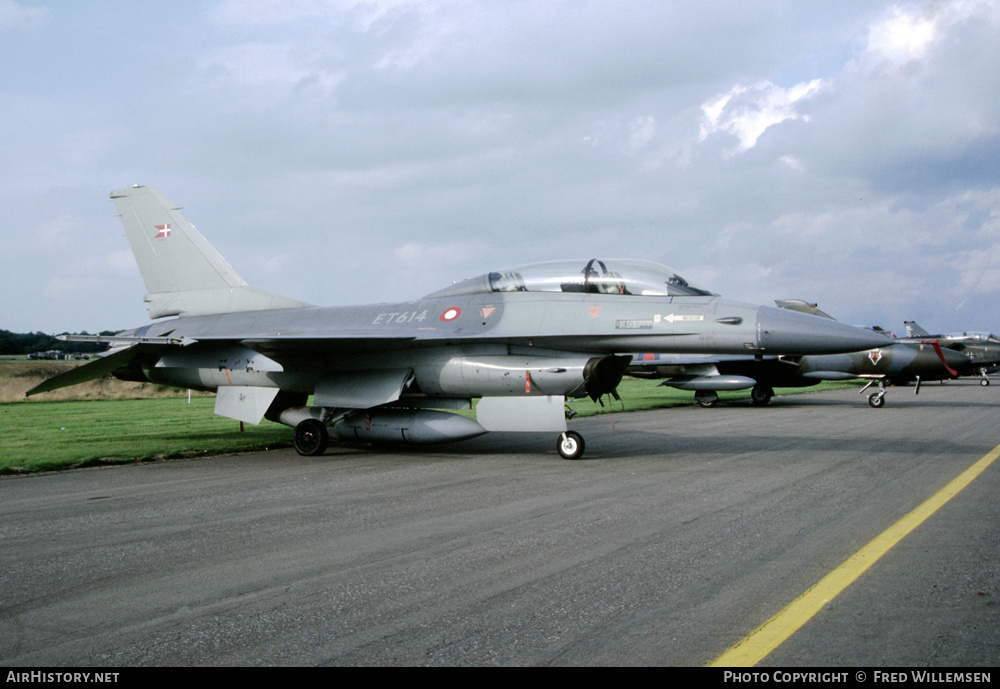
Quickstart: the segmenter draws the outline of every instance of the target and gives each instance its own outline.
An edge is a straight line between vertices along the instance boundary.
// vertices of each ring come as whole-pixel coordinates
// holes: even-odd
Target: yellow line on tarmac
[[[710,663],[708,667],[750,667],[756,665],[876,562],[897,543],[968,485],[1000,456],[1000,444],[989,453],[953,480],[941,490],[878,536],[781,611],[741,641]]]

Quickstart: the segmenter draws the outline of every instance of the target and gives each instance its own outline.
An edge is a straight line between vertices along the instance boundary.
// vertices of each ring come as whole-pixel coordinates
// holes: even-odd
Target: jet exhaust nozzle
[[[632,356],[608,356],[599,358],[594,358],[587,362],[584,368],[584,378],[585,390],[592,400],[596,401],[606,394],[611,394],[618,400],[616,391],[631,360]]]

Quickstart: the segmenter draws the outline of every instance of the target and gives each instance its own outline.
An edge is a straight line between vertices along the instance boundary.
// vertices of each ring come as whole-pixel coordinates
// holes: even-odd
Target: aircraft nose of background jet
[[[969,364],[970,360],[968,356],[962,353],[943,347],[940,350],[944,360],[947,365],[952,368],[957,368],[965,366]]]
[[[758,347],[765,352],[792,354],[815,354],[849,352],[887,346],[893,343],[892,339],[868,329],[841,323],[835,320],[784,309],[762,306],[758,310],[757,331]]]

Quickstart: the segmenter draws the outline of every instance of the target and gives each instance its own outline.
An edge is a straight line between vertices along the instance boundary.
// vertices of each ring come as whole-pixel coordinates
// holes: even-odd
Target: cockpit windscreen
[[[628,259],[594,259],[589,260],[561,261],[533,264],[508,270],[491,272],[483,276],[458,283],[432,294],[427,297],[457,296],[461,294],[515,292],[548,292],[646,296],[718,296],[692,283],[675,271],[665,266],[647,261]]]
[[[671,269],[655,263],[635,260],[611,260],[591,259],[585,262],[570,262],[566,261],[536,264],[502,272],[489,273],[489,289],[494,292],[526,291],[533,292],[561,292],[653,296],[710,296],[714,293],[692,284],[682,276]]]

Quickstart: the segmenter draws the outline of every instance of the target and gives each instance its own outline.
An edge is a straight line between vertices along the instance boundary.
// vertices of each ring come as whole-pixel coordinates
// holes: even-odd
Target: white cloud
[[[968,21],[996,23],[1000,20],[1000,7],[992,0],[950,0],[952,1],[910,4],[905,6],[893,5],[885,16],[870,27],[867,44],[863,59],[876,63],[887,63],[896,66],[927,59],[934,45],[947,38],[955,26]]]
[[[796,108],[799,102],[815,96],[824,85],[823,80],[818,78],[785,89],[766,80],[750,86],[737,85],[725,93],[701,105],[703,116],[699,138],[702,142],[714,133],[723,132],[735,135],[739,141],[737,152],[743,152],[755,146],[761,135],[769,128],[788,120],[809,119]]]
[[[878,59],[885,59],[893,63],[901,64],[923,57],[931,43],[940,36],[936,20],[926,14],[907,12],[897,6],[893,8],[891,17],[873,26],[869,35],[868,52]]]

